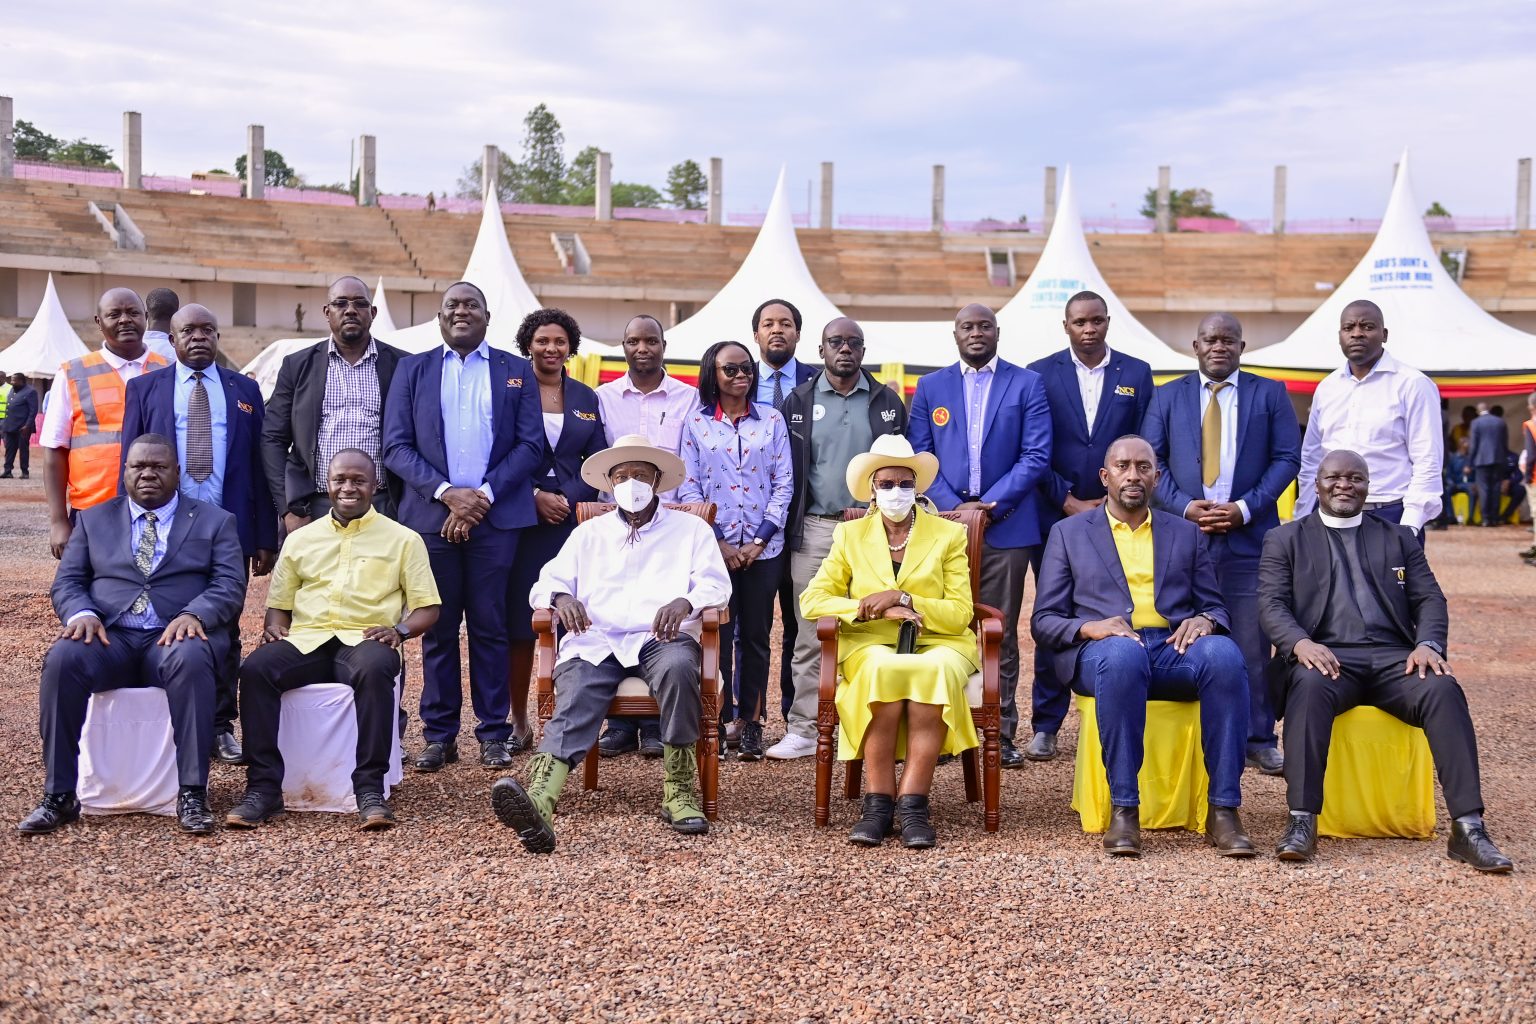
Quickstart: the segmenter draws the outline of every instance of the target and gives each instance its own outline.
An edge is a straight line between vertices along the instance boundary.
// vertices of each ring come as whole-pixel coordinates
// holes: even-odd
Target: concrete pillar
[[[942,232],[944,228],[945,212],[945,165],[933,165],[931,230],[935,232]]]
[[[486,145],[483,150],[482,161],[482,172],[481,195],[482,199],[489,194],[494,196],[499,195],[496,189],[499,179],[499,172],[501,160],[501,155],[498,147],[494,145]]]
[[[140,112],[128,111],[123,114],[123,137],[122,158],[123,188],[136,190],[142,188],[142,116]]]
[[[723,159],[718,157],[711,157],[708,179],[709,183],[707,211],[707,222],[712,225],[721,225],[723,221]]]
[[[595,218],[599,221],[613,220],[611,153],[600,151],[597,156],[595,189],[596,195],[595,203],[596,207]]]
[[[372,206],[376,204],[377,197],[376,180],[376,136],[364,134],[359,136],[358,147],[358,172],[357,201],[361,206]]]
[[[1277,165],[1274,170],[1274,188],[1272,218],[1272,232],[1276,234],[1284,234],[1285,227],[1287,196],[1287,167],[1283,165]]]
[[[1046,166],[1045,171],[1044,196],[1043,215],[1044,231],[1049,232],[1053,225],[1056,213],[1058,197],[1057,186],[1057,168],[1053,166]]]
[[[247,132],[246,167],[246,194],[249,199],[263,199],[265,174],[264,153],[264,128],[260,125],[249,125]]]
[[[8,96],[0,96],[0,179],[9,179],[14,177],[15,148],[13,99]]]
[[[829,230],[833,227],[834,193],[834,166],[832,162],[822,162],[821,169],[820,227]]]
[[[1171,207],[1171,166],[1163,165],[1158,167],[1158,181],[1155,206],[1156,222],[1155,230],[1160,233],[1166,233],[1170,231],[1172,226]]]
[[[1532,159],[1528,157],[1519,159],[1517,165],[1517,185],[1515,229],[1523,231],[1530,228],[1532,171]]]

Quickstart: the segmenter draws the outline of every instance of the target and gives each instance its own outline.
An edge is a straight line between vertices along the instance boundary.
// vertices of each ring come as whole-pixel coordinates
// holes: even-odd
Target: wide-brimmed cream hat
[[[857,455],[850,461],[846,473],[846,481],[849,491],[856,500],[867,502],[872,500],[871,477],[879,469],[898,466],[912,470],[916,477],[916,491],[923,494],[932,484],[938,474],[939,464],[937,457],[930,453],[915,453],[906,437],[895,434],[886,434],[875,439],[869,452]]]
[[[614,466],[628,462],[645,462],[656,466],[660,474],[660,479],[654,489],[658,492],[671,490],[681,485],[687,478],[683,461],[674,453],[650,445],[644,436],[636,434],[618,437],[611,447],[588,457],[581,466],[581,476],[584,481],[599,491],[611,491],[613,485],[607,476]]]

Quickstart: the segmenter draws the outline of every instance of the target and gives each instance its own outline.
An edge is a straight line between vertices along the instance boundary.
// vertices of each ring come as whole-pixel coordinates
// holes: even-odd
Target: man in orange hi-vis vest
[[[50,517],[50,546],[55,559],[60,557],[72,531],[73,514],[116,497],[121,459],[122,429],[127,381],[146,372],[168,365],[166,360],[150,352],[143,342],[146,320],[142,299],[129,288],[112,288],[101,296],[94,319],[102,334],[103,348],[65,363],[54,378],[39,441],[44,450],[45,487]]]

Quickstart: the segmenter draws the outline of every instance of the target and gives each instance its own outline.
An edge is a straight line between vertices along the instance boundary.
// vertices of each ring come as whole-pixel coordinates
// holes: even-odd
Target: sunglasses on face
[[[846,337],[838,336],[825,338],[823,343],[831,352],[846,348],[853,351],[863,350],[865,342],[862,338],[850,336]]]
[[[915,491],[915,481],[910,480],[897,482],[898,481],[882,480],[873,483],[873,488],[878,491],[889,491],[897,489],[909,491]]]
[[[737,364],[729,363],[719,364],[719,369],[729,381],[741,376],[750,376],[752,372],[753,366],[751,363],[743,363]]]

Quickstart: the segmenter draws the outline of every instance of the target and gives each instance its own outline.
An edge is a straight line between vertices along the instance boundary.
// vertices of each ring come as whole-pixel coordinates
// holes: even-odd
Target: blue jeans
[[[1249,704],[1247,675],[1242,653],[1231,637],[1213,634],[1194,641],[1181,656],[1167,640],[1172,631],[1161,628],[1138,629],[1141,643],[1122,636],[1087,642],[1079,652],[1075,686],[1079,692],[1095,698],[1099,731],[1112,805],[1140,806],[1138,776],[1143,760],[1147,700],[1198,700],[1200,705],[1201,738],[1209,784],[1209,803],[1232,808],[1241,804],[1240,779],[1244,766]]]

